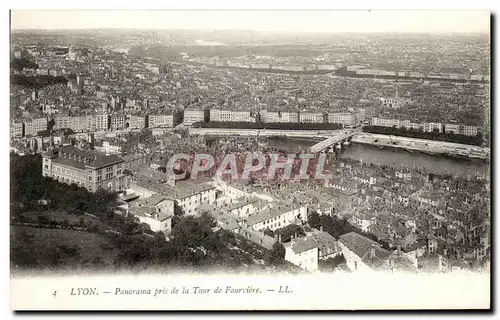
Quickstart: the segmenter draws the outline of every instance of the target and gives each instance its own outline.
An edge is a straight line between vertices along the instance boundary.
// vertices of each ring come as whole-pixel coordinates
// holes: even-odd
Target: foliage
[[[319,260],[318,267],[319,265],[319,270],[324,271],[331,271],[335,270],[338,266],[345,264],[346,262],[345,258],[342,253],[341,254],[334,256],[336,257],[325,259],[327,260]]]
[[[291,241],[292,236],[300,237],[305,235],[304,229],[300,226],[295,224],[291,224],[276,230],[273,232],[278,235],[281,235],[281,240],[283,243]]]
[[[276,241],[273,245],[272,249],[270,252],[266,253],[264,260],[269,264],[277,265],[281,264],[284,260],[285,254],[285,249],[281,243]]]
[[[208,122],[198,122],[193,124],[193,127],[198,128],[226,128],[249,129],[269,129],[292,130],[335,130],[343,128],[341,124],[323,123],[262,123],[240,122],[219,122],[212,121]]]
[[[468,136],[459,134],[449,133],[441,133],[437,131],[429,132],[424,132],[420,130],[401,128],[392,127],[374,126],[364,126],[362,131],[366,132],[378,134],[392,135],[408,137],[451,142],[472,145],[481,145],[483,141],[481,133],[475,136]]]
[[[47,209],[64,210],[73,213],[81,213],[86,212],[95,215],[104,220],[109,218],[109,212],[113,210],[116,206],[117,194],[109,192],[103,189],[99,189],[95,193],[91,193],[87,190],[74,184],[67,185],[59,182],[49,177],[43,177],[41,173],[42,165],[42,158],[38,155],[28,155],[22,156],[11,154],[11,203],[23,204],[29,208],[39,208],[38,200],[45,199],[49,203]]]
[[[11,84],[19,85],[30,88],[41,88],[50,85],[62,84],[67,85],[68,79],[63,76],[56,76],[56,77],[49,75],[45,75],[29,76],[16,74],[11,76]]]
[[[346,219],[340,219],[336,216],[322,215],[321,216],[316,212],[311,212],[308,216],[308,220],[309,226],[318,230],[323,226],[323,231],[328,233],[335,238],[337,238],[344,234],[351,232],[355,232],[366,237],[371,239],[381,244],[384,249],[389,249],[389,245],[384,241],[380,240],[374,235],[368,232],[364,232],[360,229],[355,226],[351,225]]]
[[[16,70],[21,71],[25,68],[30,69],[38,69],[39,66],[36,63],[25,57],[20,57],[22,58],[15,58],[11,59],[11,68]]]

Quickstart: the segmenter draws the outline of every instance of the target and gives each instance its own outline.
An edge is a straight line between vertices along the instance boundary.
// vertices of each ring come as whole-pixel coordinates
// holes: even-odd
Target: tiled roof
[[[308,237],[311,237],[316,243],[319,249],[322,254],[328,254],[332,252],[336,252],[341,250],[340,249],[336,239],[328,233],[323,231],[314,230],[312,233],[308,234]]]
[[[115,155],[107,155],[93,151],[79,149],[72,146],[62,146],[60,149],[46,154],[57,155],[57,157],[53,160],[54,162],[82,169],[86,167],[96,168],[100,168],[123,162],[123,159]]]
[[[278,217],[281,215],[299,208],[291,205],[287,206],[280,206],[259,212],[248,217],[247,222],[248,225],[253,225],[266,220],[273,218]]]
[[[379,243],[370,239],[359,234],[354,232],[350,232],[339,237],[340,241],[351,251],[358,256],[359,256],[364,263],[373,269],[380,269],[388,266],[388,259],[391,254],[388,250],[383,249]],[[371,251],[373,247],[373,257]]]
[[[305,237],[303,238],[295,239],[291,241],[290,246],[294,253],[297,254],[308,251],[319,247],[315,240],[311,237]]]

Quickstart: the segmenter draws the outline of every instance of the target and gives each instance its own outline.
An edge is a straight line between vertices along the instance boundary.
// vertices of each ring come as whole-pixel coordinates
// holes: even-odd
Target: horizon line
[[[292,30],[288,31],[284,30],[266,30],[250,29],[228,28],[188,28],[148,28],[126,27],[99,27],[77,28],[12,28],[11,26],[10,31],[76,31],[99,30],[123,30],[130,31],[134,30],[139,31],[215,31],[242,31],[260,33],[292,33],[315,34],[391,34],[466,34],[487,35],[491,35],[491,28],[488,32],[482,31],[437,31],[433,32],[427,31],[302,31]]]

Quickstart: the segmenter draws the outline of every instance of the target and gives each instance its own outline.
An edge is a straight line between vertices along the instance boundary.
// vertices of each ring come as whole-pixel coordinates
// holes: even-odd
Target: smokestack
[[[323,226],[321,224],[320,229],[320,231],[323,232]]]
[[[280,242],[282,242],[281,238],[281,234],[279,234],[278,237],[278,242],[282,243]]]
[[[397,254],[400,255],[401,253],[401,246],[399,243],[397,246]]]

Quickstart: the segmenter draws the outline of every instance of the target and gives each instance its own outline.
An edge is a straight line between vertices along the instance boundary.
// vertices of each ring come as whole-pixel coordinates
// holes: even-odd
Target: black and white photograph
[[[462,10],[81,10],[11,10],[9,55],[10,193],[9,225],[11,308],[15,310],[52,309],[139,309],[176,310],[258,310],[489,309],[491,265],[491,66],[490,11]],[[431,292],[429,301],[404,300],[403,291],[420,298],[419,290]],[[122,275],[131,279],[106,283],[106,279]],[[456,300],[438,290],[459,296]],[[342,296],[327,301],[328,294]],[[335,289],[335,283],[351,289]],[[210,278],[214,274],[231,280]],[[393,278],[397,289],[389,290]]]

